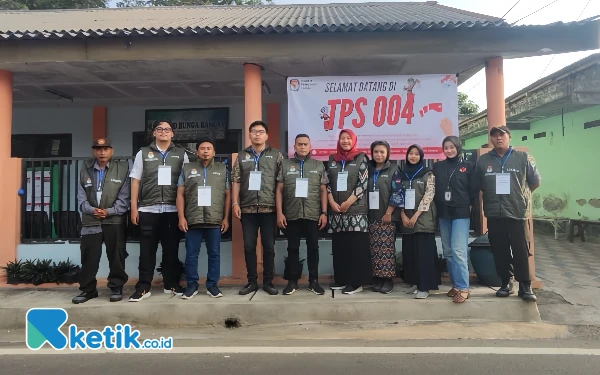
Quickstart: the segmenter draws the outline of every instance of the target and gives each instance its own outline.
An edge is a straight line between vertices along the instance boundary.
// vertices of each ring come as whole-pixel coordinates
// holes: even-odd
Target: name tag
[[[296,182],[295,197],[298,198],[308,198],[308,179],[306,178],[296,178]]]
[[[98,207],[100,206],[100,203],[102,195],[102,191],[97,191],[96,194],[96,196]]]
[[[161,186],[170,186],[171,184],[171,168],[172,167],[163,165],[158,167],[158,185]]]
[[[510,174],[508,173],[498,173],[500,174],[496,174],[496,194],[501,195],[506,195],[510,194]]]
[[[452,192],[450,190],[446,190],[444,193],[444,199],[446,202],[450,202],[452,199]]]
[[[415,208],[415,204],[416,194],[415,189],[406,189],[405,192],[405,204],[404,208],[408,210],[414,210]]]
[[[260,191],[261,189],[261,176],[262,172],[260,171],[252,171],[250,172],[249,185],[249,190],[252,191]]]
[[[211,187],[209,186],[198,186],[198,206],[201,207],[210,207],[211,205]]]
[[[373,192],[369,192],[369,208],[374,210],[378,210],[379,208],[379,191],[375,191]]]
[[[339,172],[337,178],[337,191],[340,192],[344,192],[348,190],[347,184],[348,178],[348,172]]]

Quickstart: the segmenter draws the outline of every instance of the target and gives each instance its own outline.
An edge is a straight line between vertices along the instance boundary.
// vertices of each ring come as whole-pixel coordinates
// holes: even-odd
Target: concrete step
[[[153,288],[151,297],[135,304],[126,300],[134,288],[125,288],[126,299],[116,303],[109,303],[109,290],[100,290],[100,297],[79,305],[71,304],[71,298],[79,293],[76,289],[0,289],[0,329],[24,329],[26,312],[33,307],[64,308],[69,314],[68,324],[75,324],[80,327],[93,328],[123,324],[130,324],[140,327],[179,327],[222,326],[230,318],[244,326],[266,324],[276,324],[310,322],[399,321],[431,321],[436,322],[451,321],[512,322],[541,322],[537,304],[523,302],[520,298],[513,296],[504,299],[496,298],[493,290],[485,287],[473,287],[469,301],[463,304],[455,304],[445,295],[450,286],[443,286],[424,300],[416,300],[413,295],[407,295],[405,285],[397,285],[392,293],[385,295],[367,290],[354,295],[344,295],[338,290],[333,297],[330,290],[326,290],[326,295],[318,296],[304,289],[290,296],[270,296],[260,289],[254,296],[239,296],[237,287],[222,288],[225,297],[215,299],[208,296],[204,288],[192,300],[183,300],[163,293],[163,288]]]

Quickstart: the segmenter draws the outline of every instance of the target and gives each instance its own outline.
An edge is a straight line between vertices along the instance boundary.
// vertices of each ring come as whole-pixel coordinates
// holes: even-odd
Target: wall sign
[[[174,132],[173,142],[195,142],[204,137],[210,137],[215,140],[220,140],[225,139],[229,123],[229,108],[199,108],[197,109],[162,109],[146,110],[145,115],[146,131],[149,139],[152,139],[152,126],[154,121],[162,119],[169,120],[172,124]]]

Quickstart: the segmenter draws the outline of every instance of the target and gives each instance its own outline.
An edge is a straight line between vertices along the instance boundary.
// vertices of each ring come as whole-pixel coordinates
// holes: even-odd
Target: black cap
[[[109,140],[104,138],[100,138],[96,140],[95,140],[92,145],[92,148],[98,148],[107,147],[112,148],[112,142]]]
[[[505,126],[492,127],[490,130],[489,135],[492,136],[498,132],[501,132],[506,134],[511,135],[510,129],[507,126],[503,125]]]

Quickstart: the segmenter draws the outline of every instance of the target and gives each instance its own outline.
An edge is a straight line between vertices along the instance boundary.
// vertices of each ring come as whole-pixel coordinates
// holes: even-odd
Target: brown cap
[[[110,140],[103,138],[99,138],[93,142],[92,147],[93,148],[109,147],[112,148],[112,143]]]
[[[497,127],[492,127],[490,130],[489,135],[492,136],[498,132],[507,133],[505,134],[511,135],[510,129],[506,126],[499,126]]]

